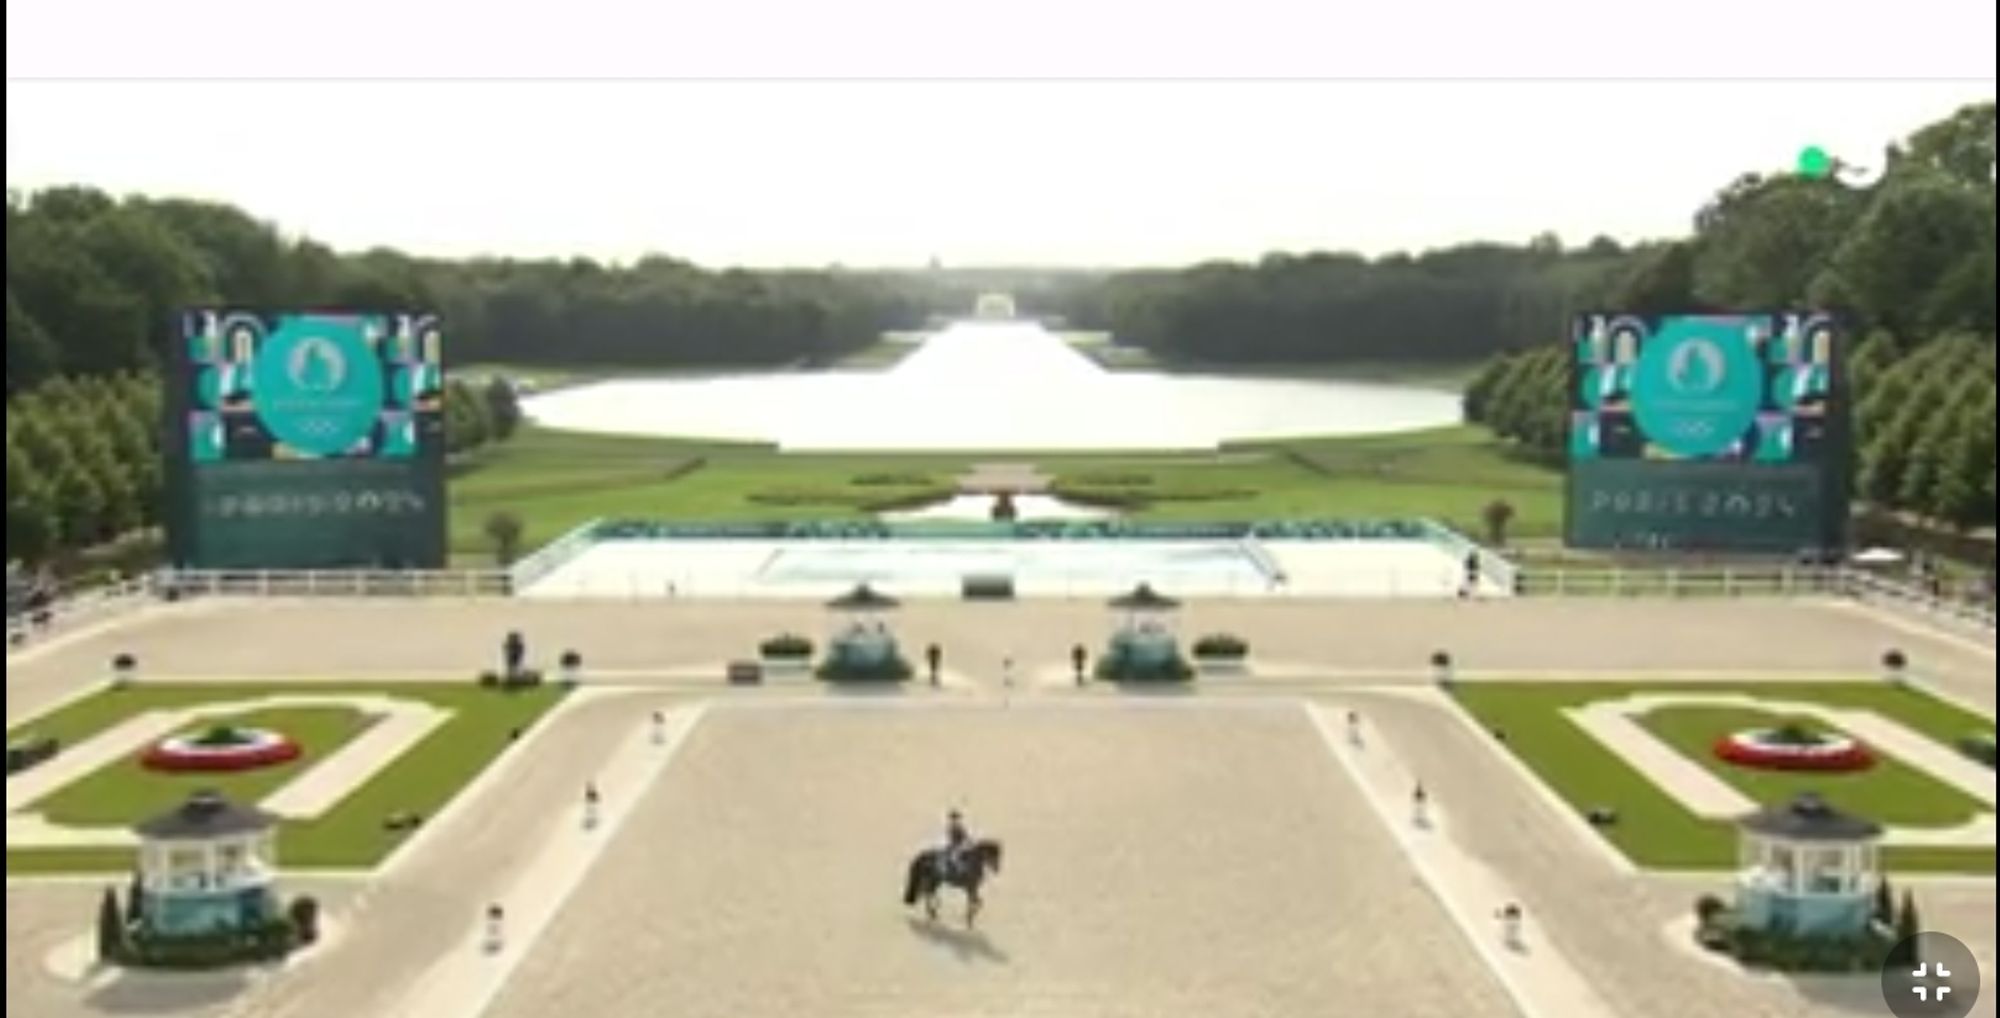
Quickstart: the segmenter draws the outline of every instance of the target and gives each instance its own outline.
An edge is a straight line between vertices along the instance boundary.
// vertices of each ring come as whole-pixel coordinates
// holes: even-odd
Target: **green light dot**
[[[1833,169],[1833,159],[1824,148],[1816,145],[1804,148],[1798,156],[1797,165],[1798,174],[1805,177],[1818,179],[1830,176]]]

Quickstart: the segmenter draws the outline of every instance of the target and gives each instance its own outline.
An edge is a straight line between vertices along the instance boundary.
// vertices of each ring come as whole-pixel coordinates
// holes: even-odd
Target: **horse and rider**
[[[974,922],[981,907],[980,887],[989,871],[996,874],[1000,871],[1001,844],[995,839],[975,839],[971,836],[963,815],[957,808],[947,812],[943,845],[920,851],[910,863],[904,899],[905,906],[913,906],[922,901],[930,918],[935,920],[938,910],[937,892],[944,886],[956,887],[966,892],[968,901],[966,921],[968,926]]]

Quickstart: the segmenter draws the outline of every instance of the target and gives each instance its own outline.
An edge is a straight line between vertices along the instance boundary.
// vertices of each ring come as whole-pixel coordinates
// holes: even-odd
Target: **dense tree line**
[[[1874,507],[1914,513],[1965,529],[1994,523],[1994,154],[1995,106],[1985,103],[1920,130],[1893,152],[1882,183],[1868,191],[1800,177],[1742,177],[1697,215],[1695,234],[1626,267],[1606,306],[1645,311],[1820,306],[1840,311],[1864,339],[1851,350],[1849,366],[1857,455],[1856,496]],[[1492,358],[1465,392],[1465,416],[1554,460],[1563,455],[1570,382],[1566,346],[1545,345]]]
[[[1221,362],[1463,361],[1547,341],[1552,327],[1577,308],[1603,303],[1620,269],[1651,251],[1631,252],[1604,237],[1571,251],[1550,234],[1524,245],[1478,244],[1419,254],[1370,259],[1344,253],[1271,254],[1255,264],[1212,263],[1185,270],[1123,273],[1063,295],[1065,316],[1081,326],[1111,331],[1121,342],[1141,345],[1169,360]]]
[[[1174,358],[1214,361],[1464,360],[1540,346],[1560,338],[1572,313],[1610,307],[1640,312],[1765,308],[1806,303],[1843,312],[1865,329],[1882,328],[1906,347],[1956,329],[1991,336],[1995,319],[1994,105],[1987,103],[1966,108],[1917,132],[1889,153],[1885,181],[1871,190],[1791,174],[1742,176],[1696,213],[1692,237],[1625,249],[1603,237],[1576,249],[1547,234],[1522,245],[1477,244],[1420,254],[1367,259],[1346,253],[1272,254],[1256,264],[1214,263],[1183,270],[1127,273],[1055,294],[1069,318]]]
[[[58,379],[9,401],[6,424],[7,458],[6,496],[8,559],[36,562],[59,550],[92,546],[158,521],[162,508],[162,467],[158,449],[160,388],[146,375],[124,374],[96,378]]]
[[[576,364],[772,364],[831,358],[874,342],[884,330],[920,326],[936,294],[927,276],[805,271],[711,271],[659,256],[621,268],[588,261],[434,260],[381,250],[343,256],[309,240],[292,239],[231,206],[181,200],[117,199],[90,188],[66,187],[9,196],[7,208],[7,388],[10,396],[58,375],[93,376],[155,367],[166,349],[174,309],[193,304],[437,310],[445,317],[449,360]]]

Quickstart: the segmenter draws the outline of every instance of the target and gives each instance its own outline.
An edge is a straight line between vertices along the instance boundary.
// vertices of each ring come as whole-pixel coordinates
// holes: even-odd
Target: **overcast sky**
[[[12,190],[79,181],[115,191],[214,198],[343,249],[385,245],[429,255],[588,256],[619,261],[658,251],[713,265],[918,265],[935,256],[950,264],[1143,265],[1254,257],[1271,250],[1346,249],[1371,254],[1485,239],[1517,242],[1548,229],[1577,244],[1600,232],[1626,241],[1684,233],[1697,206],[1739,172],[1788,169],[1803,146],[1818,143],[1855,162],[1878,163],[1883,145],[1969,101],[1993,98],[1993,83],[1078,83],[12,82],[7,87],[7,183]]]

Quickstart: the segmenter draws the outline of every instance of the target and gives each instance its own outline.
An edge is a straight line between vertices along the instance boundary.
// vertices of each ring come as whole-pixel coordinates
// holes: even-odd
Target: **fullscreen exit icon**
[[[1964,943],[1944,933],[1920,932],[1897,943],[1889,951],[1880,972],[1882,998],[1888,1012],[1898,1018],[1966,1018],[1980,1001],[1982,977],[1979,961]]]
[[[1947,983],[1935,987],[1919,982],[1911,987],[1919,1000],[1929,1002],[1942,1002],[1951,991],[1951,986]],[[1934,965],[1927,963],[1920,963],[1912,973],[1913,978],[1920,981],[1929,978],[1934,978],[1941,981],[1947,981],[1952,977],[1950,972],[1941,962]]]

